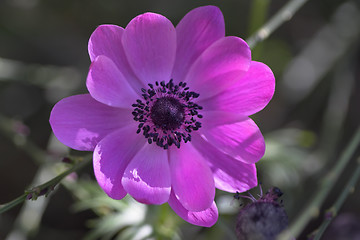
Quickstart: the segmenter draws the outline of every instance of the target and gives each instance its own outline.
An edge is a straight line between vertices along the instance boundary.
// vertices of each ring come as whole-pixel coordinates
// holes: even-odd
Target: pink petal
[[[180,150],[174,147],[170,149],[169,154],[170,167],[172,180],[172,187],[174,192],[181,203],[188,211],[202,211],[210,207],[215,197],[215,188],[212,173],[209,167],[201,155],[194,148],[191,144],[187,143],[188,144],[182,144]]]
[[[175,61],[176,45],[176,35],[175,28],[169,20],[163,16],[153,13],[145,13],[134,18],[126,27],[122,40],[126,55],[131,66],[135,73],[143,83],[153,83],[156,81],[169,81],[171,72]]]
[[[223,16],[219,8],[214,6],[203,6],[194,9],[185,15],[176,27],[177,39],[177,44],[176,59],[172,76],[175,81],[178,82],[183,81],[186,74],[191,66],[204,50],[217,40],[225,36],[225,25]]]
[[[94,61],[97,56],[104,55],[111,59],[122,73],[127,80],[134,89],[137,90],[141,89],[141,87],[145,86],[136,76],[133,72],[129,64],[126,56],[124,50],[122,43],[122,38],[124,30],[123,28],[115,25],[101,25],[97,27],[90,37],[88,45],[88,49],[91,61]]]
[[[190,89],[199,93],[201,98],[204,99],[215,95],[226,89],[240,79],[249,69],[251,58],[251,53],[249,48],[245,41],[237,37],[230,37],[221,38],[204,51],[191,67],[185,81],[189,84]]]
[[[265,151],[265,142],[263,137],[259,129],[252,119],[248,119],[243,121],[231,124],[218,126],[211,128],[202,129],[201,133],[203,134],[205,139],[211,144],[223,152],[242,162],[250,164],[251,163],[256,163],[264,155]]]
[[[95,30],[90,37],[88,45],[88,50],[91,61],[94,61],[97,56],[101,55],[105,55],[112,59],[115,63],[119,60],[117,56],[123,52],[121,41],[122,36],[124,29],[121,27],[114,25],[99,25]]]
[[[192,224],[205,227],[210,227],[214,225],[217,221],[218,217],[218,210],[216,205],[214,201],[211,206],[208,208],[202,211],[196,212],[190,211],[184,208],[176,197],[172,190],[170,195],[169,202],[168,202],[170,206],[174,211],[174,212],[186,221]]]
[[[55,135],[62,143],[76,150],[93,151],[98,142],[108,134],[128,124],[133,122],[131,110],[126,109],[114,108],[103,104],[95,100],[88,94],[81,95],[76,95],[61,100],[54,106],[50,115],[50,124]]]
[[[137,129],[136,123],[122,128],[108,135],[98,143],[94,151],[93,160],[94,173],[101,188],[113,199],[122,199],[127,193],[122,186],[121,181],[125,170],[129,162],[142,147],[146,143],[143,136],[135,133],[134,129]]]
[[[146,144],[134,157],[126,168],[122,181],[123,186],[126,191],[138,201],[147,204],[162,204],[168,201],[171,188],[171,182],[170,171],[168,162],[167,151],[154,144]]]
[[[87,78],[86,84],[89,91],[92,97],[101,102],[110,106],[120,107],[127,108],[132,108],[131,105],[135,103],[137,98],[140,97],[134,91],[127,81],[122,73],[118,69],[111,59],[110,59],[104,55],[100,55],[92,62]]]
[[[215,97],[206,99],[207,100],[199,103],[207,110],[232,112],[244,116],[249,116],[263,109],[269,102],[274,94],[275,86],[275,78],[270,68],[263,63],[252,61],[248,72],[232,86],[227,89]]]
[[[232,112],[216,111],[210,111],[202,110],[200,115],[204,115],[203,116],[202,120],[201,118],[202,128],[210,128],[221,125],[235,123],[241,121],[247,120],[249,118],[246,116],[240,115],[236,113]],[[201,103],[198,105],[203,106]]]
[[[243,192],[257,186],[256,168],[255,164],[247,164],[237,160],[233,158],[228,155],[221,152],[206,141],[198,134],[193,134],[192,143],[196,148],[204,157],[207,161],[213,173],[216,188],[224,191],[231,192],[235,193],[236,191]]]

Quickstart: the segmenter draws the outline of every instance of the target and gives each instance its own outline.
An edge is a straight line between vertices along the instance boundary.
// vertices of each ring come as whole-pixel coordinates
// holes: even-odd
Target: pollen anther
[[[149,88],[147,89],[143,88],[141,89],[143,100],[137,99],[135,104],[131,104],[134,108],[133,112],[134,120],[140,122],[138,126],[137,133],[143,132],[143,134],[150,144],[154,143],[162,148],[167,149],[171,146],[174,145],[180,148],[181,140],[185,143],[191,140],[191,132],[198,130],[201,126],[199,120],[203,116],[198,112],[204,108],[193,102],[193,100],[199,97],[199,94],[189,90],[186,83],[181,82],[176,85],[174,85],[172,78],[168,83],[155,81],[155,86],[152,84],[148,84]]]

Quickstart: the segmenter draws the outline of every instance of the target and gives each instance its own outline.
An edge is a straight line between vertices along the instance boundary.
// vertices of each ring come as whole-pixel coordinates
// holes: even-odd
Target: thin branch
[[[25,191],[25,193],[12,201],[2,205],[0,205],[0,214],[1,214],[20,204],[26,200],[29,199],[36,200],[37,198],[38,197],[43,195],[47,196],[61,180],[70,174],[82,168],[88,164],[92,158],[92,157],[93,156],[89,155],[83,158],[72,158],[76,163],[70,168],[52,179],[45,183],[32,188],[29,190]]]
[[[274,31],[285,22],[290,20],[295,13],[309,0],[293,0],[291,1],[290,1],[273,16],[267,23],[251,36],[246,40],[246,41],[250,47],[251,48],[255,47],[256,44],[264,40]]]
[[[19,204],[20,204],[26,200],[28,194],[24,193],[24,194],[20,196],[12,201],[6,204],[2,205],[1,204],[0,210],[0,214],[5,212],[18,205]]]
[[[338,162],[333,168],[324,178],[314,196],[310,200],[306,206],[307,206],[301,213],[291,226],[280,235],[278,239],[286,240],[291,239],[298,236],[299,234],[304,228],[309,221],[309,220],[318,215],[321,206],[346,166],[350,160],[355,151],[358,147],[360,142],[360,126],[356,131],[353,137],[350,142],[346,148],[342,153]]]
[[[345,201],[349,194],[352,193],[358,180],[360,176],[360,157],[357,162],[358,165],[352,176],[345,187],[342,192],[337,199],[334,205],[326,211],[324,220],[320,226],[317,231],[313,232],[315,233],[310,236],[310,239],[319,240],[325,231],[328,226],[335,217]]]

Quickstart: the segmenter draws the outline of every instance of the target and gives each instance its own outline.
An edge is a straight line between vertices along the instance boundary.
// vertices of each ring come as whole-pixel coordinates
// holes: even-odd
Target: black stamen
[[[169,82],[165,83],[165,81],[155,82],[155,85],[148,83],[149,89],[141,88],[143,100],[137,99],[135,104],[131,104],[134,108],[133,114],[134,120],[140,122],[136,133],[140,133],[142,131],[149,144],[154,143],[162,148],[167,149],[174,144],[178,149],[182,140],[185,143],[191,141],[191,132],[197,130],[202,127],[199,119],[203,117],[198,111],[204,109],[200,106],[190,100],[200,97],[199,94],[188,90],[190,89],[184,81],[174,85],[172,78]]]

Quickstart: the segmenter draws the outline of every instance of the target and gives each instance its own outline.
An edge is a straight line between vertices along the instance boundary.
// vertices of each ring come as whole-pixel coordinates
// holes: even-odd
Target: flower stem
[[[339,210],[342,206],[349,194],[352,193],[358,180],[360,176],[360,158],[358,158],[357,165],[357,167],[352,176],[343,190],[332,207],[325,211],[325,218],[324,220],[320,226],[310,237],[310,239],[319,240],[323,234],[330,223],[337,214]]]
[[[324,178],[314,196],[310,200],[306,206],[307,206],[301,213],[299,217],[295,220],[291,226],[280,235],[278,239],[287,240],[295,237],[295,239],[304,228],[310,219],[318,215],[321,206],[324,201],[333,187],[339,177],[350,160],[353,154],[359,145],[360,141],[360,128],[359,126],[350,142],[346,148],[342,153],[338,162]]]
[[[249,27],[248,31],[249,35],[255,33],[257,29],[258,29],[265,23],[269,6],[270,0],[253,0],[252,3],[250,16],[249,23]],[[263,43],[258,43],[257,46],[252,49],[252,59],[255,60],[259,60],[260,58],[263,47]]]
[[[304,5],[308,0],[291,0],[283,7],[262,27],[256,32],[246,40],[246,41],[250,47],[250,48],[254,48],[256,44],[264,40],[274,31],[282,24],[286,21],[289,21],[296,12],[296,11],[300,9],[300,7]]]
[[[0,206],[0,214],[1,214],[9,210],[25,201],[25,200],[30,199],[36,200],[38,196],[45,195],[46,197],[56,185],[61,182],[61,180],[67,176],[68,175],[82,168],[88,164],[92,158],[92,157],[93,156],[89,155],[82,158],[76,157],[72,157],[76,163],[70,168],[52,179],[44,183],[24,192],[24,194],[13,200],[5,204],[1,205]]]
[[[15,199],[8,203],[1,206],[0,209],[0,214],[5,212],[16,206],[26,200],[28,194],[24,193],[24,194]]]

